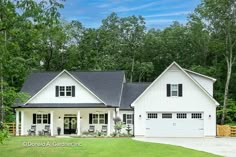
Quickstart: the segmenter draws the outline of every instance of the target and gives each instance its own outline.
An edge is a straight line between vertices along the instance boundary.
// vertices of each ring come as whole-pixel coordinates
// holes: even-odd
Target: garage
[[[145,136],[148,137],[203,137],[204,135],[204,125],[203,112],[178,112],[174,113],[166,112],[147,112],[146,114],[145,129]]]

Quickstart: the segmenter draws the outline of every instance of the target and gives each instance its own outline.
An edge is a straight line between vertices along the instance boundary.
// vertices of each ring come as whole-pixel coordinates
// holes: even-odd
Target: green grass
[[[137,141],[127,138],[65,138],[43,137],[11,137],[5,140],[3,145],[0,145],[0,157],[43,157],[47,156],[52,157],[216,157],[218,156],[204,152],[197,151],[181,147],[169,145],[152,143],[143,142]],[[69,143],[80,143],[82,146],[72,147],[29,147],[23,146],[23,142],[41,143],[43,142],[47,143],[47,142],[51,143],[55,142],[62,143],[60,142]]]

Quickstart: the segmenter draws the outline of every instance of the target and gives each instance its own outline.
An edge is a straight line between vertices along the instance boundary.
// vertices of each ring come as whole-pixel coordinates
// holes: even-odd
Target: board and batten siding
[[[33,98],[29,103],[101,103],[101,101],[95,96],[80,84],[70,76],[66,73],[65,72],[62,74],[52,82],[42,91]],[[60,97],[56,97],[56,89],[55,91],[56,86],[75,86],[75,97]]]
[[[191,73],[187,73],[196,80],[212,97],[213,95],[213,87],[214,81],[210,79],[205,78],[201,76]]]
[[[132,105],[134,105],[135,119],[134,123],[135,127],[135,136],[145,136],[145,122],[147,117],[146,113],[149,112],[160,112],[158,113],[165,112],[173,113],[180,112],[203,112],[204,118],[204,136],[216,136],[216,106],[214,102],[191,80],[184,72],[175,65],[172,65],[166,73],[161,77],[146,91],[142,97]],[[168,84],[183,84],[183,97],[167,97],[166,86]]]

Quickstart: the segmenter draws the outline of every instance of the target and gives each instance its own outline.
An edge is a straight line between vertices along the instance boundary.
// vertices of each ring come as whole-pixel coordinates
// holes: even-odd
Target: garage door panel
[[[199,118],[192,118],[191,113],[188,113],[187,117],[182,119],[183,118],[177,118],[177,114],[176,113],[172,113],[172,118],[170,118],[162,119],[161,114],[162,113],[158,113],[158,118],[154,119],[147,119],[146,122],[146,131],[145,136],[150,137],[202,137],[204,134],[204,120]],[[202,115],[203,118],[203,113],[201,113]]]

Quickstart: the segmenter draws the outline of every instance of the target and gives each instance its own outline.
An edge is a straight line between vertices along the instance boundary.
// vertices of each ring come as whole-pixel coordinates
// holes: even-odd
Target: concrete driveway
[[[228,157],[236,157],[236,138],[231,137],[219,138],[208,137],[206,138],[134,138],[134,140],[136,140],[148,142],[160,143],[167,144],[176,145],[184,147],[207,152],[214,154],[220,155]]]

